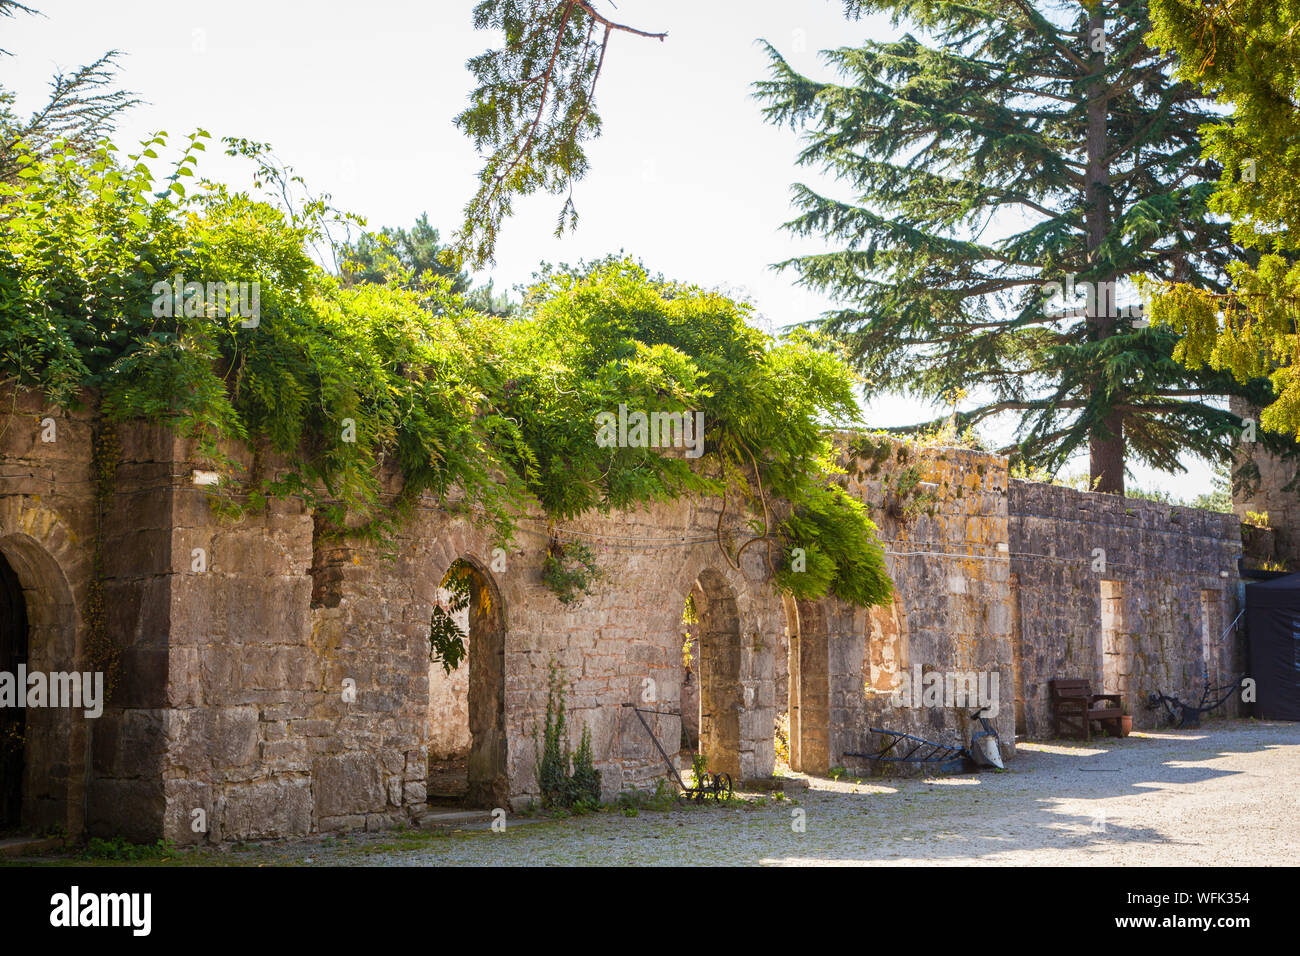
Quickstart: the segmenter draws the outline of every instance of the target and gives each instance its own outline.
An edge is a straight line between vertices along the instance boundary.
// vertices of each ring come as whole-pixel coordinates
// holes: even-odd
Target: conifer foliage
[[[849,0],[849,15],[887,12],[919,33],[825,52],[835,82],[803,76],[769,45],[771,74],[757,89],[769,121],[804,130],[800,164],[828,171],[844,188],[842,198],[796,184],[793,234],[826,239],[833,250],[786,261],[805,285],[833,294],[842,306],[821,319],[824,327],[842,339],[874,390],[902,390],[931,399],[966,400],[957,424],[963,428],[1006,413],[1019,417],[1015,455],[1029,465],[1057,471],[1075,454],[1087,450],[1098,490],[1123,492],[1125,463],[1136,458],[1162,470],[1178,471],[1182,451],[1225,461],[1241,421],[1212,399],[1244,389],[1219,371],[1187,369],[1171,359],[1176,337],[1143,321],[1132,284],[1139,277],[1186,280],[1220,291],[1234,250],[1227,225],[1206,211],[1220,168],[1202,157],[1198,129],[1215,118],[1214,107],[1172,72],[1172,58],[1143,42],[1151,26],[1146,2],[1037,0]]]
[[[1290,443],[1300,429],[1300,339],[1295,335],[1300,311],[1300,195],[1294,187],[1300,174],[1300,155],[1294,147],[1300,135],[1300,38],[1295,30],[1300,7],[1296,0],[1241,0],[1199,3],[1153,0],[1153,45],[1179,53],[1182,75],[1228,106],[1231,117],[1205,130],[1206,153],[1223,170],[1211,208],[1233,220],[1233,235],[1249,252],[1228,267],[1233,281],[1227,293],[1186,276],[1156,289],[1152,321],[1182,334],[1176,356],[1189,366],[1229,370],[1242,381],[1270,376],[1277,399],[1261,414],[1259,425]]]
[[[477,85],[468,108],[455,120],[485,157],[478,190],[468,205],[454,256],[477,269],[492,261],[501,221],[511,215],[514,198],[540,191],[565,196],[557,221],[556,235],[577,224],[577,210],[572,197],[573,184],[585,176],[588,166],[584,143],[600,134],[601,120],[595,108],[595,92],[613,36],[617,33],[662,40],[667,36],[613,21],[601,11],[614,5],[600,0],[480,0],[473,10],[476,28],[503,32],[505,42],[468,62]]]

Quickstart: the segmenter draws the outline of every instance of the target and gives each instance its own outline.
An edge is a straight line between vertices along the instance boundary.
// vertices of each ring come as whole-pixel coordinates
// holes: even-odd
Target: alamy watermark
[[[658,412],[628,411],[627,404],[620,404],[618,413],[602,412],[596,415],[597,435],[596,440],[598,447],[643,448],[684,448],[687,458],[700,458],[704,453],[704,415],[703,411],[671,412]]]
[[[983,707],[986,717],[995,718],[999,711],[1000,676],[998,672],[952,671],[931,671],[923,674],[921,665],[917,664],[900,675],[900,682],[891,695],[890,701],[893,706],[911,708],[926,707]]]
[[[104,699],[103,687],[104,677],[103,672],[54,672],[28,671],[25,664],[19,664],[16,672],[0,671],[0,708],[24,707],[29,708],[41,707],[83,709],[85,718],[97,718],[102,714]]]
[[[1134,319],[1136,325],[1143,326],[1149,324],[1145,317],[1145,305],[1141,302],[1123,306],[1118,305],[1119,293],[1118,283],[1113,281],[1079,281],[1074,274],[1067,274],[1064,283],[1054,281],[1043,284],[1042,290],[1046,302],[1059,300],[1064,311],[1083,297],[1088,314],[1094,316],[1111,316]]]
[[[136,937],[148,936],[151,931],[151,916],[152,894],[147,892],[82,892],[79,886],[73,884],[67,893],[56,893],[50,899],[51,910],[49,920],[51,926],[56,928],[109,927],[129,928]]]
[[[256,328],[260,323],[260,282],[209,282],[185,281],[184,276],[178,273],[170,281],[162,280],[155,283],[151,290],[155,297],[152,304],[152,313],[155,318],[189,317],[198,318],[204,317],[220,319],[239,318],[241,328]]]

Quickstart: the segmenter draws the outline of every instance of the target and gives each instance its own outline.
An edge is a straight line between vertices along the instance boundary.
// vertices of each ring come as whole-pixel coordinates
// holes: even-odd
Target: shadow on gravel
[[[1242,776],[1247,772],[1196,765],[1221,757],[1266,753],[1300,745],[1300,724],[1230,721],[1182,731],[1164,730],[1118,740],[1109,738],[1088,742],[1058,740],[1023,742],[1008,773],[926,778],[863,777],[863,782],[886,790],[858,794],[814,789],[808,802],[809,819],[820,813],[851,816],[859,805],[861,826],[841,833],[835,844],[785,854],[776,849],[760,861],[769,863],[826,862],[896,862],[901,859],[934,860],[994,857],[1010,851],[1040,849],[1048,863],[1054,850],[1071,851],[1060,863],[1086,865],[1089,848],[1112,849],[1118,843],[1179,847],[1190,842],[1157,827],[1118,823],[1116,815],[1131,821],[1136,814],[1130,801],[1119,815],[1110,803],[1119,798],[1182,790],[1216,780]]]

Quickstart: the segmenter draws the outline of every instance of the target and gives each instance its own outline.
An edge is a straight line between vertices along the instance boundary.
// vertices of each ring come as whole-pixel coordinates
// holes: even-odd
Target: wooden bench
[[[1091,740],[1091,725],[1093,721],[1104,722],[1115,721],[1116,725],[1123,714],[1121,694],[1093,694],[1088,679],[1053,679],[1048,682],[1056,736],[1063,737],[1076,734],[1086,740]],[[1096,707],[1098,702],[1109,702],[1110,706]]]

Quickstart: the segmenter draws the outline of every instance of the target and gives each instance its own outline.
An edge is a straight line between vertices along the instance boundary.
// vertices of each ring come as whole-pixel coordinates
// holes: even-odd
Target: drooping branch
[[[575,0],[576,5],[584,10],[597,22],[606,27],[607,34],[612,31],[626,32],[643,37],[662,40],[666,39],[668,33],[664,32],[657,33],[644,31],[608,20],[597,12],[590,3],[583,0]]]
[[[584,143],[600,134],[601,122],[594,109],[596,88],[604,66],[611,36],[616,32],[663,41],[668,34],[646,31],[608,19],[585,0],[482,0],[475,9],[475,23],[481,28],[500,28],[507,34],[504,45],[471,60],[469,66],[479,83],[470,105],[455,121],[486,158],[479,175],[479,189],[465,209],[465,218],[452,253],[458,264],[480,268],[493,261],[499,228],[512,211],[512,199],[542,190],[554,195],[568,194],[558,218],[556,235],[576,226],[577,217],[572,198],[573,185],[585,176],[588,166]]]

